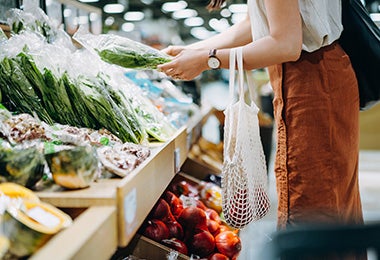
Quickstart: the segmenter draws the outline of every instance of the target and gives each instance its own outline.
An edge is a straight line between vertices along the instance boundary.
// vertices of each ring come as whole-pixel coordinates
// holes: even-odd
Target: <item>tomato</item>
[[[221,253],[232,259],[237,258],[237,257],[241,250],[241,241],[239,237],[235,232],[231,231],[223,231],[216,236],[215,239],[217,250]]]

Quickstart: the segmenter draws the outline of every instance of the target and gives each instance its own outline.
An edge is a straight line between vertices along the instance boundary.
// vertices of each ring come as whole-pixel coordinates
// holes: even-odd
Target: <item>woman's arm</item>
[[[243,50],[244,68],[249,70],[264,67],[289,61],[294,61],[298,59],[302,48],[302,26],[300,13],[298,4],[298,0],[265,0],[265,6],[270,30],[269,35],[258,40],[243,44]],[[184,49],[170,62],[157,67],[171,77],[178,77],[185,80],[190,80],[197,76],[203,71],[209,69],[207,65],[208,54],[208,50],[217,46],[224,46],[225,43],[230,41],[230,39],[220,39],[220,42],[214,42],[216,35],[213,40],[206,40],[201,42],[198,46],[194,44],[195,48],[208,48],[206,49]],[[217,56],[221,62],[221,68],[229,68],[229,60],[230,46],[227,48],[220,47],[217,52]],[[235,47],[240,45],[231,43],[231,46]],[[242,42],[233,37],[238,43]],[[211,44],[208,47],[205,43]],[[254,16],[249,19],[255,19]],[[226,34],[222,35],[227,38]],[[236,33],[236,36],[241,33]]]
[[[251,27],[249,16],[247,15],[243,20],[237,23],[230,27],[226,30],[216,35],[205,40],[194,43],[188,46],[188,48],[195,49],[214,49],[231,48],[248,44],[248,43],[252,42]]]
[[[247,44],[243,48],[244,69],[250,69],[263,68],[265,67],[290,61],[296,61],[300,56],[302,48],[302,24],[298,1],[299,0],[284,0],[280,1],[276,0],[265,0],[265,6],[267,13],[267,17],[269,25],[269,35],[258,40]],[[223,67],[228,69],[229,49],[218,50],[218,57],[223,59]],[[251,19],[255,19],[253,16]]]
[[[163,50],[165,52],[170,55],[175,56],[183,50],[186,49],[199,49],[197,50],[206,49],[204,50],[216,49],[231,48],[247,44],[252,41],[251,30],[249,17],[247,14],[246,18],[230,27],[226,30],[207,39],[200,41],[194,43],[186,46],[169,46]]]

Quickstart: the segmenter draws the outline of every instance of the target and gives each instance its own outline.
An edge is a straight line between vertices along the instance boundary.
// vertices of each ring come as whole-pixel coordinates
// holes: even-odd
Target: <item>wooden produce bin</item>
[[[188,260],[191,258],[188,256],[180,253],[143,235],[137,233],[129,243],[127,247],[119,249],[116,253],[116,258],[119,259],[123,258],[129,255],[132,255],[141,259],[153,260],[154,259],[168,259],[168,254],[173,253],[178,257],[173,259],[184,260]],[[199,183],[199,180],[182,172],[178,172],[174,177],[168,186],[169,186],[173,183],[179,182],[183,180],[187,181],[194,185]],[[157,199],[161,196],[158,196],[157,198]]]
[[[53,259],[57,260],[80,259],[109,259],[113,254],[118,243],[117,232],[117,216],[116,207],[112,206],[94,206],[84,210],[79,216],[74,219],[73,225],[55,235],[45,245],[29,258],[34,260]]]
[[[187,157],[192,137],[202,123],[203,117],[209,113],[205,113],[193,119],[191,124],[178,130],[172,139],[165,143],[157,145],[152,151],[151,156],[127,176],[121,179],[100,179],[92,183],[88,188],[77,190],[41,191],[37,193],[41,200],[60,208],[71,208],[85,211],[74,220],[74,225],[53,237],[46,245],[33,255],[31,259],[48,259],[53,256],[58,259],[109,259],[116,250],[127,246],[132,243],[137,231],[158,199],[183,165]],[[147,247],[149,243],[148,237],[139,241]]]
[[[122,259],[127,256],[132,255],[140,259],[148,259],[146,260],[155,259],[177,259],[182,260],[197,259],[199,258],[192,258],[191,256],[182,254],[176,251],[165,245],[155,241],[141,234],[141,231],[134,236],[126,248],[121,248],[117,251],[115,255],[115,259]],[[184,172],[180,171],[180,172],[176,174],[169,186],[175,183],[178,183],[182,181],[185,181],[192,185],[196,186],[202,181]],[[169,253],[171,257],[172,256],[176,256],[178,258],[168,258]]]
[[[132,172],[122,179],[100,179],[93,183],[88,188],[79,190],[45,191],[36,193],[42,200],[60,208],[87,208],[95,206],[112,206],[116,207],[117,213],[117,225],[118,246],[125,247],[135,234],[137,230],[155,203],[175,175],[175,150],[185,153],[187,151],[182,151],[186,145],[181,142],[187,142],[183,132],[187,131],[185,128],[180,130],[174,138],[162,145],[153,149],[151,156]],[[179,168],[181,162],[177,163]]]

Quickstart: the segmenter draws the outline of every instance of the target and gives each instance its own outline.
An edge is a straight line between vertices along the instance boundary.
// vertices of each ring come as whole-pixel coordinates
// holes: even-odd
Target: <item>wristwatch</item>
[[[218,50],[214,49],[211,49],[209,52],[208,62],[208,66],[212,69],[219,69],[220,67],[220,61],[216,56],[216,51]]]

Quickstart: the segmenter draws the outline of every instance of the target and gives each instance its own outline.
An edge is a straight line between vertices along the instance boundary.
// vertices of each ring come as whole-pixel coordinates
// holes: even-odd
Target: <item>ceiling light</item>
[[[191,18],[187,18],[184,20],[184,24],[189,27],[200,26],[204,24],[204,22],[203,18],[199,17],[189,17]]]
[[[122,13],[124,10],[124,6],[121,4],[106,4],[103,9],[104,12],[107,13]]]
[[[70,17],[72,14],[72,10],[68,8],[65,8],[63,12],[63,16],[66,17]]]
[[[123,17],[127,21],[139,21],[143,20],[145,15],[144,14],[143,12],[137,11],[128,11],[130,12],[126,12]]]
[[[128,23],[123,23],[121,29],[123,30],[121,31],[130,32],[134,30],[135,26],[133,23],[127,22]]]
[[[246,18],[247,14],[245,13],[235,13],[233,14],[232,15],[231,20],[233,24],[235,24],[241,21]]]
[[[222,9],[220,13],[222,17],[223,17],[227,18],[231,16],[231,14],[230,10],[229,10],[225,8],[226,9]]]
[[[230,26],[227,19],[223,18],[219,20],[215,18],[214,18],[209,21],[209,23],[210,27],[214,29],[215,31],[220,32],[224,31],[226,29]]]
[[[185,9],[188,5],[186,1],[183,1],[181,0],[177,2],[167,2],[162,5],[161,10],[164,12],[172,12],[177,11],[183,9]]]
[[[229,5],[228,9],[233,13],[246,13],[247,11],[247,4],[232,4],[230,5]]]
[[[174,19],[183,19],[191,17],[194,17],[198,15],[197,11],[193,9],[182,9],[184,10],[180,10],[173,12],[172,17]]]
[[[110,26],[114,24],[115,20],[115,18],[111,16],[109,17],[107,17],[104,22],[106,26]]]
[[[380,13],[370,13],[370,17],[373,18],[371,19],[377,22],[378,21],[380,21]]]
[[[79,0],[80,2],[87,3],[99,2],[99,0]]]
[[[152,4],[154,0],[141,0],[141,2],[147,5],[148,5]]]
[[[191,29],[190,32],[192,36],[200,40],[206,39],[212,36],[213,34],[214,33],[208,30],[204,27],[195,27]]]

